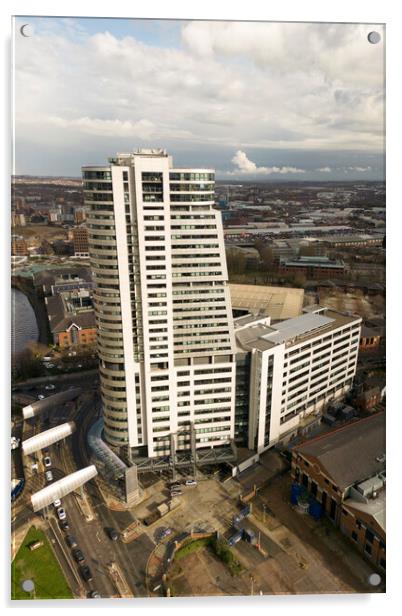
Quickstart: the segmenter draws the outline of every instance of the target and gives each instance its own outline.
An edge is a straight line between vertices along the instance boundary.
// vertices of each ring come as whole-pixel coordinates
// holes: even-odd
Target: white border
[[[401,539],[397,529],[401,510],[398,506],[397,493],[400,488],[400,471],[398,463],[398,448],[402,434],[400,398],[397,394],[400,365],[397,360],[397,346],[401,328],[399,323],[401,278],[399,270],[398,232],[399,212],[402,207],[400,190],[401,96],[400,59],[402,55],[398,3],[393,0],[354,2],[347,0],[335,0],[331,3],[315,0],[290,0],[272,3],[250,0],[241,4],[226,0],[204,0],[201,4],[174,0],[140,4],[124,0],[106,5],[75,0],[55,3],[48,0],[13,0],[6,0],[1,7],[1,24],[4,54],[2,65],[4,98],[2,119],[4,135],[10,135],[10,39],[11,33],[10,18],[12,14],[26,15],[103,16],[156,18],[223,19],[247,19],[289,21],[308,21],[386,23],[387,31],[387,187],[388,207],[387,230],[387,257],[388,291],[387,302],[388,336],[387,371],[388,403],[387,407],[388,421],[387,448],[388,472],[387,519],[389,541],[388,546],[387,595],[316,596],[295,596],[260,598],[189,599],[181,601],[169,600],[133,603],[125,601],[113,602],[113,607],[151,613],[161,610],[170,612],[182,608],[200,613],[213,606],[231,609],[232,614],[239,614],[250,608],[261,614],[268,609],[280,610],[281,614],[323,612],[328,616],[360,609],[368,616],[399,605]],[[9,176],[11,165],[10,145],[5,138],[1,152],[3,169],[8,181],[4,183],[3,200],[1,210],[3,235],[2,288],[9,289]],[[2,511],[3,571],[9,571],[8,529],[9,525],[9,480],[3,476],[5,493]],[[37,607],[48,607],[54,610],[74,608],[75,613],[84,613],[84,609],[111,607],[111,602],[76,602],[72,603],[61,602],[38,602]],[[27,609],[28,603],[10,603],[7,599],[9,592],[9,575],[2,574],[2,595],[4,608],[20,611]],[[2,430],[5,468],[9,466],[9,440],[7,430]],[[8,356],[4,359],[3,390],[9,395]],[[8,427],[7,408],[3,407],[3,420]],[[5,306],[5,316],[9,314],[9,307]],[[35,607],[30,601],[29,608]]]

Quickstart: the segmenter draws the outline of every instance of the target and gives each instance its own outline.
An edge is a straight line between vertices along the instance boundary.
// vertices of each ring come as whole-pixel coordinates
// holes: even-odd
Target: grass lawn
[[[29,594],[22,590],[21,584],[24,579],[32,579],[35,585],[35,599],[53,599],[74,598],[68,586],[61,569],[53,554],[51,547],[44,533],[40,530],[32,526],[26,536],[12,563],[11,574],[11,599],[30,599]],[[43,541],[44,545],[36,550],[30,551],[27,546],[38,540]]]

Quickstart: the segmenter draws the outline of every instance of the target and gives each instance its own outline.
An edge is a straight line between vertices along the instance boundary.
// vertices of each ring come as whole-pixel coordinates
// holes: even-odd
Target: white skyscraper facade
[[[172,439],[176,451],[189,450],[193,438],[197,449],[228,445],[234,436],[235,372],[235,341],[220,211],[214,210],[214,171],[210,169],[174,169],[170,158],[164,150],[140,150],[136,153],[118,154],[106,166],[83,166],[85,204],[88,208],[89,251],[95,287],[95,305],[105,439],[114,446],[127,445],[145,453],[149,458],[170,454]]]

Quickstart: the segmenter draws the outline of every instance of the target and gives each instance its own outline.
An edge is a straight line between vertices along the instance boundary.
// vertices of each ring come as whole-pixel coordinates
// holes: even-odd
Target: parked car
[[[56,509],[60,507],[61,507],[61,501],[60,499],[56,499],[53,503],[53,504]]]
[[[64,509],[65,508],[60,507],[57,509],[57,513],[59,520],[65,520],[66,518],[66,513]]]
[[[92,581],[93,577],[92,578],[92,574],[88,566],[86,565],[80,565],[79,570],[80,574],[84,580],[85,581],[87,582]]]
[[[54,390],[56,389],[55,385],[51,384],[49,384],[45,386],[45,390]],[[50,368],[50,365],[49,366]]]
[[[45,468],[46,467],[51,467],[51,460],[49,456],[45,456],[43,461],[44,461]]]
[[[119,537],[119,535],[117,531],[113,528],[108,528],[107,530],[107,534],[109,538],[113,541],[117,541]]]
[[[170,489],[171,491],[178,490],[181,488],[181,485],[177,483],[175,483],[170,485]]]
[[[197,485],[197,481],[193,479],[188,479],[185,481],[185,485],[188,486],[195,486]]]
[[[171,491],[171,496],[172,498],[177,497],[182,495],[184,493],[180,490],[174,490],[176,491]]]
[[[96,590],[92,590],[89,594],[89,598],[94,598],[96,599],[101,598],[101,597],[100,593]]]
[[[83,562],[85,559],[85,557],[83,553],[79,548],[75,548],[72,553],[73,555],[74,560],[79,563]]]
[[[77,543],[75,537],[71,535],[66,535],[65,540],[68,547],[73,548],[77,547]]]
[[[53,479],[53,475],[52,471],[49,470],[45,472],[45,477],[48,482],[51,482]]]
[[[62,531],[68,531],[70,527],[69,526],[68,521],[65,519],[59,521],[59,525]]]
[[[38,400],[42,400],[46,397],[42,394],[38,394],[37,398]]]

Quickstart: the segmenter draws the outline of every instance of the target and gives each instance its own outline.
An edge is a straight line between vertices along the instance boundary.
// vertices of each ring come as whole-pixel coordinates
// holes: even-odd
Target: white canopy
[[[44,411],[53,409],[56,405],[60,405],[79,396],[83,389],[79,387],[73,387],[67,390],[47,397],[41,400],[36,401],[22,408],[24,421],[25,420],[38,415]]]
[[[95,465],[91,465],[66,476],[42,489],[31,496],[31,501],[34,513],[49,505],[57,499],[60,499],[83,485],[98,474]]]
[[[76,429],[75,423],[71,421],[60,425],[40,433],[22,442],[22,449],[24,454],[27,455],[47,447],[71,435]]]

